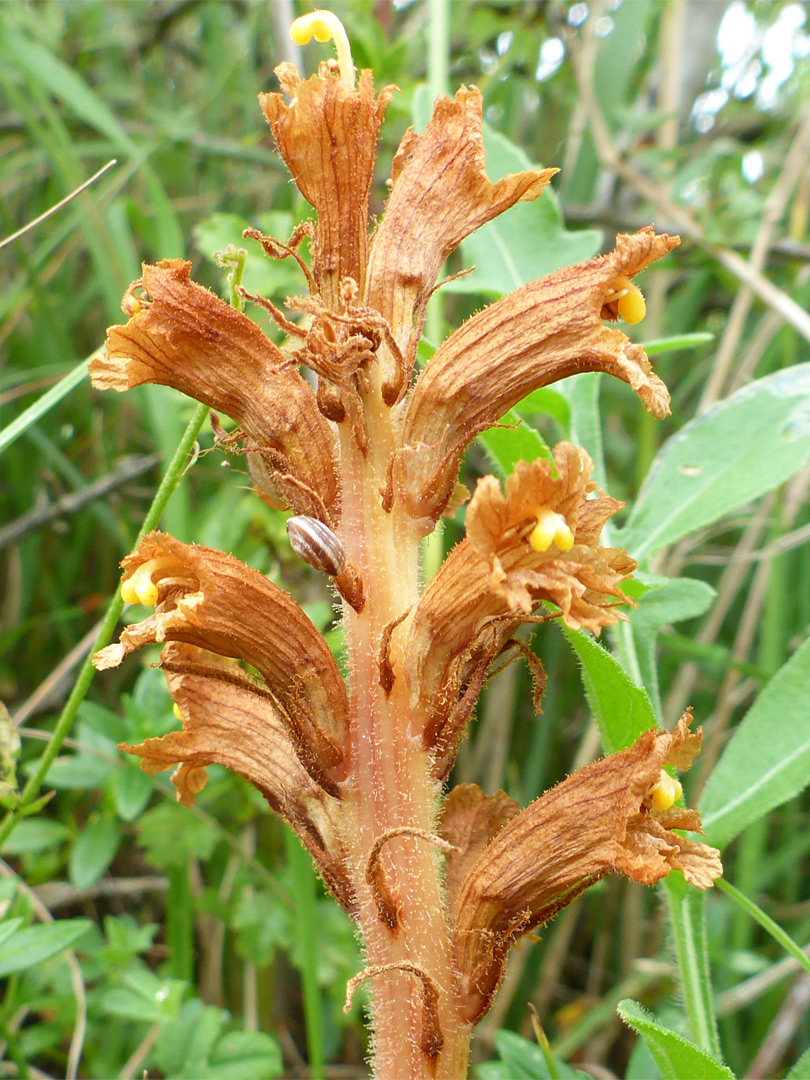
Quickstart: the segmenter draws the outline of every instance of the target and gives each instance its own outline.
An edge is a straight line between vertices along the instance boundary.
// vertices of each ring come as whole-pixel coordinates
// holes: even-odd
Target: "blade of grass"
[[[793,938],[754,902],[729,882],[722,878],[715,882],[715,887],[726,894],[744,911],[764,928],[784,950],[792,956],[809,975],[810,973],[810,959]]]
[[[102,355],[103,347],[101,347],[90,356],[81,361],[74,367],[64,377],[0,432],[0,454],[30,427],[34,424],[78,385],[86,376],[89,363],[94,359]]]
[[[301,845],[296,835],[290,829],[285,829],[285,844],[287,861],[292,871],[293,893],[296,899],[296,911],[295,926],[301,958],[301,981],[308,1056],[309,1074],[314,1080],[320,1080],[324,1075],[325,1059],[321,991],[318,979],[318,920],[316,906],[316,884],[310,856]]]

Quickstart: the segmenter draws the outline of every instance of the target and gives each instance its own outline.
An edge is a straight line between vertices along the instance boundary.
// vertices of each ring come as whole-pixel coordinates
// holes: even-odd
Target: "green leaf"
[[[645,731],[657,724],[650,698],[643,688],[634,684],[616,659],[585,632],[572,630],[560,624],[563,632],[580,660],[580,672],[588,701],[597,724],[606,753],[612,753],[629,746]]]
[[[61,920],[43,925],[30,926],[19,930],[0,945],[0,977],[30,969],[58,954],[70,946],[93,926],[92,921],[82,918]]]
[[[16,930],[20,927],[23,922],[22,917],[10,917],[0,921],[0,945],[13,935]]]
[[[155,1062],[164,1074],[180,1080],[201,1077],[206,1069],[208,1059],[229,1017],[226,1011],[214,1006],[205,1006],[197,997],[184,1003],[178,1015],[163,1027],[155,1046]]]
[[[619,652],[627,668],[631,656],[637,666],[637,683],[646,687],[660,716],[656,643],[661,629],[665,626],[696,617],[706,611],[711,605],[716,593],[711,586],[701,581],[687,578],[667,578],[639,572],[636,578],[625,583],[625,591],[635,599],[638,606],[627,611],[629,622],[619,624],[615,631]],[[639,591],[637,583],[644,587],[644,592]]]
[[[282,1072],[282,1057],[279,1045],[270,1035],[256,1031],[233,1031],[222,1036],[218,1041],[209,1059],[208,1069],[199,1075],[210,1080],[268,1080],[272,1077],[279,1077]]]
[[[500,1060],[488,1062],[480,1065],[476,1068],[476,1076],[481,1080],[558,1080],[574,1080],[589,1075],[574,1069],[558,1059],[554,1059],[556,1077],[550,1072],[548,1061],[537,1043],[509,1030],[498,1030],[495,1034],[495,1043]]]
[[[656,551],[708,525],[777,486],[802,468],[810,456],[810,363],[778,371],[746,387],[689,423],[668,441],[657,456],[628,521],[618,540],[636,558],[648,557]]]
[[[603,234],[598,230],[570,231],[565,227],[557,196],[549,186],[534,202],[520,202],[494,220],[480,228],[461,243],[461,250],[465,266],[476,266],[471,273],[448,283],[443,287],[445,291],[461,293],[482,293],[500,296],[566,266],[589,259],[601,248]],[[487,175],[493,182],[509,174],[536,168],[522,149],[484,123],[484,139]]]
[[[138,823],[140,843],[146,848],[148,859],[156,869],[165,870],[187,866],[190,857],[196,857],[203,861],[209,860],[220,837],[212,823],[189,813],[187,809],[175,803],[166,801],[145,812]]]
[[[734,1075],[727,1067],[683,1037],[660,1024],[641,1005],[630,999],[625,999],[616,1007],[620,1017],[643,1038],[660,1070],[663,1080],[735,1080]]]
[[[69,878],[78,891],[86,891],[100,879],[109,867],[121,841],[121,830],[117,819],[110,817],[99,817],[81,831],[71,850],[68,862]]]
[[[87,370],[91,357],[80,362],[57,383],[41,396],[12,422],[6,425],[0,433],[0,454],[30,427],[35,424],[51,409],[87,377]]]
[[[501,423],[511,427],[494,427],[479,435],[478,440],[503,478],[512,473],[517,462],[522,460],[531,462],[542,456],[553,461],[553,456],[538,431],[527,423],[513,409],[502,418]]]
[[[37,853],[52,847],[64,841],[70,834],[70,830],[63,823],[53,820],[41,818],[33,818],[20,821],[16,826],[14,831],[2,846],[2,853],[4,857]]]
[[[810,726],[807,719],[807,689],[810,684],[810,639],[808,639],[776,674],[762,691],[739,725],[710,776],[699,805],[707,842],[722,848],[750,823],[801,792],[810,783]]]
[[[81,790],[103,787],[116,768],[115,763],[85,754],[59,756],[55,759],[48,773],[48,785],[54,789]],[[30,776],[38,766],[39,760],[26,763],[22,771]]]
[[[102,1009],[109,1014],[151,1023],[169,1021],[177,1016],[186,985],[183,981],[160,978],[147,969],[135,969],[126,973],[123,980],[124,986],[108,989],[101,1002]]]
[[[142,771],[138,763],[128,761],[115,775],[112,785],[112,791],[117,813],[122,820],[128,823],[134,821],[140,814],[148,802],[155,788],[154,779]]]
[[[810,1080],[810,1049],[808,1049],[794,1064],[786,1075],[785,1080]]]

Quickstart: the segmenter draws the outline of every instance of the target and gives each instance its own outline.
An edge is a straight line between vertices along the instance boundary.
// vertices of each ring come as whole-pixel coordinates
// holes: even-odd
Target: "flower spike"
[[[290,36],[297,45],[302,46],[314,38],[322,43],[334,39],[341,80],[354,89],[355,81],[355,72],[348,37],[341,21],[333,12],[325,10],[317,10],[296,18],[290,28]]]

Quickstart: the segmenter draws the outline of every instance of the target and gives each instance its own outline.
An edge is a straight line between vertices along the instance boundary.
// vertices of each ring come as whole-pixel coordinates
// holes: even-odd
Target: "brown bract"
[[[700,820],[696,812],[674,809],[661,814],[651,807],[650,792],[665,765],[676,763],[686,768],[700,747],[700,731],[689,736],[690,713],[683,715],[674,733],[647,731],[632,747],[584,767],[543,795],[501,830],[470,867],[456,901],[452,931],[453,948],[463,1012],[470,1024],[484,1016],[502,979],[507,949],[522,933],[547,921],[586,887],[609,873],[618,873],[650,886],[676,868],[696,887],[706,889],[723,872],[718,851],[680,836],[673,829],[699,830]]]
[[[597,546],[604,524],[623,504],[602,494],[589,498],[595,487],[590,479],[593,463],[585,451],[563,442],[556,447],[554,467],[546,459],[518,463],[503,495],[497,478],[490,476],[480,480],[467,512],[467,536],[451,552],[421,598],[414,615],[407,644],[406,671],[415,716],[419,718],[420,733],[426,745],[435,748],[440,775],[444,775],[452,762],[456,743],[476,699],[490,662],[517,627],[543,600],[555,604],[567,626],[598,631],[624,617],[615,604],[628,601],[619,585],[637,566],[624,550]],[[562,551],[553,543],[546,552],[536,552],[527,539],[542,507],[563,515],[575,539],[572,548]]]
[[[187,644],[169,643],[164,647],[160,663],[166,671],[169,690],[182,715],[182,730],[146,740],[138,745],[119,744],[121,749],[141,757],[143,770],[151,775],[178,765],[172,777],[181,803],[190,807],[207,780],[207,765],[220,764],[240,774],[262,792],[271,807],[296,830],[335,895],[349,911],[353,908],[353,895],[345,867],[345,855],[341,833],[341,803],[313,781],[302,765],[277,707],[268,696],[262,696],[237,662]]]
[[[187,545],[157,531],[146,536],[137,550],[123,560],[125,582],[143,566],[158,591],[156,614],[123,630],[118,643],[106,647],[94,656],[94,665],[101,670],[119,665],[127,654],[147,643],[180,641],[223,655],[244,660],[258,670],[306,770],[324,788],[335,793],[348,740],[348,705],[345,687],[335,662],[320,633],[291,598],[259,572],[224,553],[197,545]]]
[[[339,514],[339,486],[335,466],[335,438],[319,411],[314,393],[287,358],[249,318],[189,279],[190,263],[180,260],[164,260],[153,267],[144,263],[142,277],[131,286],[125,298],[125,310],[136,310],[127,323],[107,329],[107,353],[90,364],[90,375],[95,388],[123,391],[146,382],[168,385],[233,418],[249,437],[249,446],[259,454],[293,510],[333,522]]]
[[[258,98],[282,154],[302,195],[317,211],[318,219],[313,250],[313,275],[324,304],[333,311],[341,310],[340,287],[344,278],[352,278],[363,293],[368,255],[368,196],[373,173],[377,134],[387,104],[395,88],[387,87],[375,98],[371,71],[362,71],[357,89],[348,86],[329,63],[321,64],[317,75],[302,81],[295,66],[286,62],[275,69],[283,91],[291,98],[288,103],[280,93],[261,94]]]
[[[557,170],[527,171],[505,177],[493,184],[486,175],[482,128],[482,96],[477,87],[461,87],[453,98],[437,98],[430,122],[419,136],[410,128],[401,141],[392,165],[392,191],[381,221],[372,240],[365,302],[379,311],[394,330],[395,340],[405,358],[405,371],[398,371],[393,355],[382,356],[385,399],[392,403],[406,390],[426,306],[443,263],[464,238],[520,200],[535,200]]]
[[[402,498],[411,516],[431,522],[441,515],[453,489],[460,460],[467,445],[478,432],[496,423],[505,412],[533,390],[579,372],[602,371],[629,383],[651,414],[664,417],[669,411],[669,396],[663,382],[654,374],[644,349],[602,321],[613,316],[605,305],[616,276],[632,277],[676,246],[680,239],[664,234],[656,235],[651,226],[632,235],[619,235],[613,252],[564,269],[519,289],[476,314],[440,346],[419,378],[407,406],[401,448],[394,466],[392,497]]]

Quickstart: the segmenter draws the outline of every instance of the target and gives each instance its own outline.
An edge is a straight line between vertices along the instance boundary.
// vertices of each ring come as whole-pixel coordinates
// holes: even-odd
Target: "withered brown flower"
[[[603,494],[591,497],[597,486],[590,480],[593,464],[586,451],[564,442],[555,448],[554,465],[543,458],[531,463],[520,462],[506,483],[505,496],[495,476],[481,478],[467,510],[467,537],[452,550],[417,605],[410,628],[406,653],[406,675],[411,694],[414,720],[425,745],[436,754],[438,776],[446,775],[491,661],[523,620],[543,601],[554,604],[566,625],[596,632],[624,617],[616,605],[628,601],[620,586],[636,565],[623,549],[601,548],[598,541],[605,523],[623,504]],[[545,551],[537,551],[529,541],[539,513],[559,514],[569,529],[573,543],[564,550],[552,542]]]
[[[492,822],[493,838],[469,867],[457,893],[451,898],[453,952],[460,979],[464,1012],[471,1024],[477,1022],[487,1010],[503,976],[506,951],[519,936],[549,919],[590,885],[609,873],[619,873],[645,885],[652,885],[675,869],[700,889],[707,888],[722,872],[719,853],[709,846],[686,839],[673,830],[701,831],[698,813],[677,808],[656,811],[651,795],[665,765],[687,770],[701,746],[701,730],[690,735],[691,713],[686,713],[673,733],[646,731],[632,747],[582,768],[519,813],[508,812],[508,824],[503,825],[503,797],[456,800],[442,830],[458,844],[465,827],[462,820],[473,814]]]

